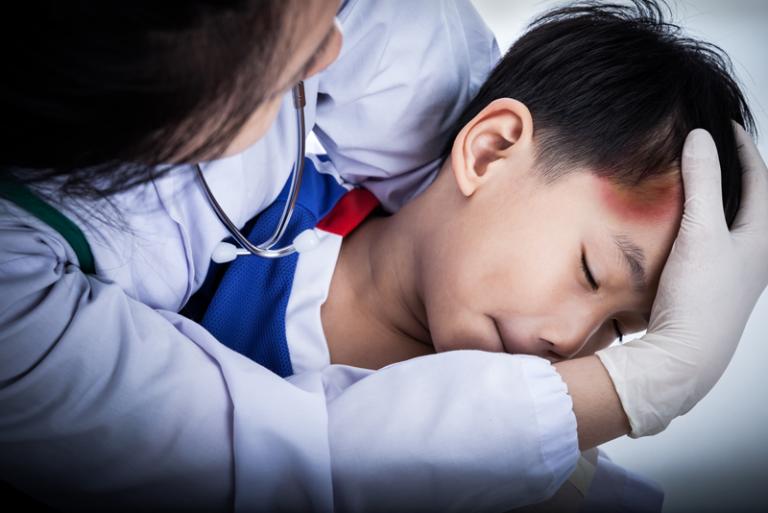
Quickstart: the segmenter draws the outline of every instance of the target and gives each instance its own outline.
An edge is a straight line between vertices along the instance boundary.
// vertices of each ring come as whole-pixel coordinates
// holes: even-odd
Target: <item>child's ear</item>
[[[459,190],[466,196],[470,196],[493,175],[491,171],[502,166],[493,166],[510,156],[512,150],[519,146],[527,146],[532,138],[533,124],[530,112],[524,104],[514,99],[502,98],[493,101],[464,126],[455,139],[451,154],[451,165]]]

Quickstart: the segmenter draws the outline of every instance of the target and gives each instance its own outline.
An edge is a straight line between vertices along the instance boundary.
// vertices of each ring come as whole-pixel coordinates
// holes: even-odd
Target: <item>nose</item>
[[[566,317],[561,316],[554,318],[549,328],[541,332],[540,337],[541,345],[546,356],[562,359],[569,359],[576,355],[584,346],[590,338],[600,327],[605,320],[600,316],[586,313],[580,313]]]

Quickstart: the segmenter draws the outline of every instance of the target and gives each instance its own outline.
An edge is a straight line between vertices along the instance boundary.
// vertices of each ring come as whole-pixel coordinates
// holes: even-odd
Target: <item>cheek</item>
[[[479,292],[483,289],[482,278],[478,274],[474,259],[465,257],[461,253],[457,252],[449,257],[433,260],[425,271],[423,277],[424,283],[422,295],[427,316],[427,323],[431,338],[436,351],[441,352],[451,350],[468,349],[494,350],[493,343],[494,335],[492,322],[484,315],[484,296]]]
[[[269,129],[276,118],[282,102],[282,96],[278,96],[269,102],[260,106],[250,117],[235,138],[230,144],[222,156],[225,157],[234,155],[243,151],[257,142]]]
[[[491,317],[511,301],[520,301],[517,283],[519,273],[511,263],[509,251],[497,243],[498,239],[469,237],[462,237],[460,232],[451,237],[452,244],[442,248],[435,246],[429,250],[428,264],[423,267],[423,298],[427,316],[428,326],[436,351],[443,351],[460,349],[499,350],[496,330]]]
[[[486,313],[508,319],[517,318],[537,317],[545,313],[564,297],[568,284],[569,268],[567,264],[571,252],[558,234],[554,233],[554,227],[536,227],[531,225],[529,229],[521,230],[516,233],[512,243],[495,249],[496,253],[488,253],[489,257],[477,271],[477,281],[474,290],[483,309]]]
[[[341,51],[343,43],[343,35],[340,26],[336,20],[334,20],[334,31],[330,41],[328,43],[322,54],[317,59],[312,68],[308,70],[304,80],[305,80],[324,70],[334,62],[336,61]]]

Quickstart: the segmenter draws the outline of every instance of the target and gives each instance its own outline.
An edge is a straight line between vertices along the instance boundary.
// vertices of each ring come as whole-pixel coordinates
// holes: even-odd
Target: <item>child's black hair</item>
[[[507,97],[523,102],[532,113],[538,165],[548,182],[575,168],[585,167],[622,185],[633,186],[678,167],[685,138],[692,129],[703,128],[709,131],[717,144],[722,174],[722,190],[726,220],[730,227],[739,208],[741,193],[741,170],[731,119],[755,134],[754,120],[741,91],[733,78],[731,61],[718,46],[685,37],[678,26],[665,20],[663,4],[649,0],[633,0],[630,5],[580,2],[553,10],[535,19],[521,38],[515,42],[495,68],[456,124],[451,143],[463,126],[495,99]]]

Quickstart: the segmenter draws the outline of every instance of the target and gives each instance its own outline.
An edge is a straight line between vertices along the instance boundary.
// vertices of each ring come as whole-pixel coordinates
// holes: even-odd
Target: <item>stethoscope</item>
[[[214,262],[221,263],[229,262],[242,255],[253,255],[269,258],[277,258],[308,251],[318,246],[320,240],[314,229],[303,230],[289,245],[274,249],[275,245],[283,236],[293,214],[301,183],[304,169],[305,149],[305,128],[304,107],[306,103],[303,82],[299,82],[293,89],[293,104],[296,111],[298,141],[296,159],[291,176],[291,184],[289,196],[272,236],[258,245],[251,243],[240,231],[225,213],[213,195],[204,177],[200,164],[196,164],[196,171],[204,192],[210,204],[217,216],[233,237],[240,247],[226,242],[220,242],[214,250],[211,257]]]

